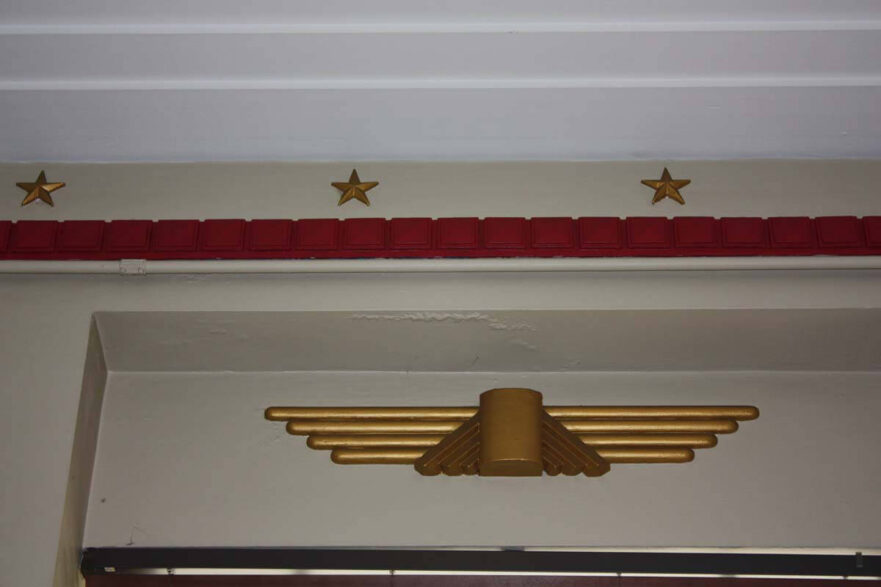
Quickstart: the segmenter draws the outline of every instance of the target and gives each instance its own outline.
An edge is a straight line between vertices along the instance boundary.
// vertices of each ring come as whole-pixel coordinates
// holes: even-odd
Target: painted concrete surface
[[[393,311],[448,312],[543,309],[714,309],[737,308],[770,309],[878,309],[881,298],[881,282],[874,271],[771,272],[677,273],[666,272],[605,274],[580,273],[552,274],[321,275],[225,277],[76,277],[4,277],[0,282],[3,324],[0,330],[0,388],[3,440],[0,444],[0,461],[4,474],[2,508],[0,585],[47,585],[52,584],[91,317],[96,311],[278,311],[329,310],[372,313]],[[327,467],[324,456],[312,453],[309,457]],[[841,508],[836,493],[826,498]],[[747,442],[735,435],[731,440]]]
[[[0,164],[0,183],[9,194],[0,200],[0,217],[13,220],[114,219],[311,218],[546,216],[762,216],[881,215],[877,187],[881,182],[881,164],[877,161],[792,160],[788,161],[685,161],[609,162],[407,163],[342,161],[334,163],[146,164]],[[642,178],[657,179],[666,164],[675,178],[690,178],[693,182],[681,191],[687,203],[685,207],[669,199],[652,206],[652,191],[639,183]],[[45,168],[49,181],[65,181],[68,186],[54,193],[56,207],[38,203],[21,208],[22,191],[14,187],[15,182],[31,181]],[[370,191],[370,207],[354,202],[338,207],[339,192],[329,183],[347,180],[354,166],[364,181],[380,181],[380,186]]]
[[[717,371],[881,371],[881,311],[868,309],[763,309],[730,309],[726,310],[672,310],[321,312],[102,312],[95,315],[110,370],[117,371],[367,371],[444,372]]]
[[[880,547],[881,510],[875,507],[881,464],[875,455],[881,436],[876,420],[881,411],[880,374],[666,373],[335,373],[111,374],[88,515],[87,546],[500,546]],[[582,477],[502,478],[422,477],[409,466],[342,466],[331,463],[328,452],[307,449],[304,438],[287,435],[281,423],[264,421],[262,410],[270,405],[474,405],[481,390],[507,386],[541,389],[547,404],[744,403],[760,406],[760,419],[744,423],[734,435],[721,435],[718,447],[698,452],[694,462],[681,465],[613,465],[609,475],[596,479]]]

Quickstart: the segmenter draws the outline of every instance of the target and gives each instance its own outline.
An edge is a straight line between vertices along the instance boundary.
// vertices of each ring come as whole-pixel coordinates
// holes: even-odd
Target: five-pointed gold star
[[[15,185],[28,192],[26,196],[21,203],[21,207],[27,205],[38,199],[43,201],[51,206],[55,206],[50,193],[59,189],[65,186],[65,182],[47,182],[45,172],[41,171],[35,182],[19,182]]]
[[[656,191],[652,201],[652,205],[663,199],[668,197],[676,201],[682,206],[686,202],[678,190],[691,183],[691,179],[686,179],[676,180],[672,178],[667,168],[665,167],[661,176],[660,180],[651,180],[645,179],[640,182]]]
[[[369,207],[370,201],[365,193],[380,184],[378,182],[362,182],[359,177],[357,172],[354,168],[348,182],[332,182],[332,186],[342,191],[338,204],[340,206],[348,201],[352,199],[357,199]]]

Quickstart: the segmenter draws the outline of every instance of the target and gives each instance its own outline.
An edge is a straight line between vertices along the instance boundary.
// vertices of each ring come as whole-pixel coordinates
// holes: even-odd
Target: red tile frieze
[[[832,216],[828,217],[731,217],[718,219],[710,217],[581,217],[516,218],[508,217],[471,218],[319,219],[226,219],[198,220],[32,221],[0,221],[0,260],[110,260],[128,258],[158,259],[457,258],[532,257],[648,257],[881,255],[881,217]]]

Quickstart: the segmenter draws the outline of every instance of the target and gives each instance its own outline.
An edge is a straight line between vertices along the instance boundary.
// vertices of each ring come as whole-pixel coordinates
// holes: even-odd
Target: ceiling
[[[3,0],[0,9],[0,161],[389,160],[584,160],[881,157],[881,3],[877,0],[512,0],[408,2],[404,0],[251,1],[209,0],[135,2],[131,0]]]

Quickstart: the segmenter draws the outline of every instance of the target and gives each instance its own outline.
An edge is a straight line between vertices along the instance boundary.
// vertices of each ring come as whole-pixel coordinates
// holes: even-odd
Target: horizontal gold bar
[[[569,431],[577,434],[588,433],[699,433],[719,434],[735,432],[738,428],[737,421],[724,419],[726,420],[565,420],[561,422]]]
[[[425,450],[421,449],[391,448],[387,449],[353,449],[341,448],[332,450],[331,458],[334,463],[341,464],[413,464],[424,454]],[[598,449],[597,453],[604,459],[611,463],[678,463],[692,461],[695,455],[690,449],[678,448],[623,448],[619,449]]]
[[[759,414],[758,409],[752,406],[545,406],[546,411],[553,417],[566,420],[575,419],[720,419],[751,420],[757,418]],[[308,419],[322,420],[467,420],[477,412],[477,407],[294,407],[270,407],[265,410],[266,419],[275,421]]]
[[[312,435],[307,440],[307,444],[311,449],[359,448],[429,448],[434,446],[444,439],[446,435],[411,435],[399,434],[383,435],[378,434],[374,435]]]
[[[546,406],[545,408],[549,415],[562,420],[601,419],[674,419],[678,420],[719,419],[751,420],[757,418],[759,414],[758,409],[752,406]]]
[[[694,453],[691,449],[685,448],[597,448],[597,453],[603,458],[611,463],[678,463],[689,462],[694,459]]]
[[[417,449],[386,449],[382,450],[360,449],[336,449],[331,452],[331,459],[334,463],[341,464],[406,464],[413,465],[422,455],[425,450]]]
[[[717,438],[711,434],[587,434],[579,436],[580,440],[595,448],[655,447],[710,448],[717,444]],[[368,434],[364,435],[350,434],[348,435],[312,435],[307,440],[307,445],[314,449],[359,448],[431,448],[443,439],[445,435]]]
[[[561,422],[568,430],[576,434],[601,433],[613,434],[688,433],[722,434],[735,432],[738,428],[737,421],[725,419],[723,420],[569,420]],[[292,435],[376,434],[448,434],[460,426],[463,422],[455,421],[343,421],[321,420],[292,420],[287,423],[286,429]]]
[[[607,448],[647,447],[709,448],[716,446],[717,442],[716,436],[712,434],[582,434],[578,436],[581,441],[596,449]]]
[[[296,435],[361,434],[448,434],[463,424],[459,421],[350,421],[298,420],[292,420],[287,423],[286,428],[288,433]]]
[[[270,407],[265,410],[265,418],[274,421],[311,419],[318,420],[459,420],[465,421],[477,412],[477,407],[323,407]]]

